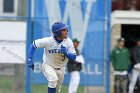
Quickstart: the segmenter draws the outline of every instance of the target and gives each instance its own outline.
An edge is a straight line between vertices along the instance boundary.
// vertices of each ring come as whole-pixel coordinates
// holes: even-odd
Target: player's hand
[[[31,68],[33,71],[34,69],[34,65],[32,60],[30,59],[28,59],[27,66]]]
[[[61,51],[62,53],[67,54],[67,48],[62,45],[61,46]]]

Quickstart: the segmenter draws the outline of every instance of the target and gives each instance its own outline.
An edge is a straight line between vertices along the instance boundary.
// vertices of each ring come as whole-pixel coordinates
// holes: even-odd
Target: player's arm
[[[115,50],[114,48],[111,52],[110,59],[110,60],[112,64],[114,68],[115,66]]]
[[[34,64],[32,60],[35,49],[36,49],[34,45],[32,44],[31,43],[28,55],[28,60],[27,58],[28,62],[27,65],[28,63],[28,67],[32,68],[33,71],[34,69]]]
[[[72,39],[68,39],[68,50],[66,47],[62,46],[61,47],[62,51],[69,60],[75,61],[76,57],[76,52],[72,41],[70,40]]]
[[[46,38],[41,38],[43,39],[38,39],[34,41],[33,42],[30,46],[28,56],[28,60],[27,58],[28,62],[27,65],[28,63],[28,67],[32,68],[33,71],[34,69],[34,64],[32,58],[33,60],[33,55],[36,48],[44,48],[46,44]]]
[[[136,46],[133,50],[133,52],[132,56],[135,62],[135,63],[139,63],[138,52],[138,48]]]
[[[66,57],[70,60],[75,61],[76,57],[76,53],[72,53],[68,51],[69,50],[65,48],[67,47],[61,46],[61,52],[63,52]]]

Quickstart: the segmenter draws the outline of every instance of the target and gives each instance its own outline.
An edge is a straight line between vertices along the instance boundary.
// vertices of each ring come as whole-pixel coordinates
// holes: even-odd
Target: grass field
[[[14,80],[12,76],[0,76],[0,93],[25,93],[25,87],[21,90],[22,91],[17,91],[13,90],[13,86]],[[32,93],[48,93],[47,90],[47,85],[32,85],[31,89]],[[61,93],[69,93],[67,92],[68,90],[68,86],[63,86],[62,89]],[[84,87],[80,86],[78,89],[78,92],[76,93],[84,93]],[[24,84],[24,86],[25,86],[25,82]],[[26,81],[22,81],[24,82]]]

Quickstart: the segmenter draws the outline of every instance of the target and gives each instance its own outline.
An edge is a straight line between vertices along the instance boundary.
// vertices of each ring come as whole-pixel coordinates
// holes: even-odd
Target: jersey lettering
[[[51,49],[47,51],[50,53],[62,53],[60,49]]]

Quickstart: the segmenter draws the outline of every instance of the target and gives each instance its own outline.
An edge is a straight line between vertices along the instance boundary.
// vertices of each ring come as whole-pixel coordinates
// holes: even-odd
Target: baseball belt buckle
[[[60,68],[53,68],[56,70],[60,70]]]

